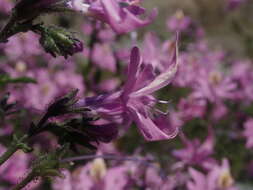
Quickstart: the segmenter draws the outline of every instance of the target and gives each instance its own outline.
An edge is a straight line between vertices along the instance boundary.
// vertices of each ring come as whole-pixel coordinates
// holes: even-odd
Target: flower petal
[[[130,62],[128,66],[127,82],[126,83],[124,86],[124,88],[122,96],[124,98],[131,93],[134,87],[137,80],[137,74],[139,66],[141,62],[141,58],[140,53],[138,47],[133,47],[131,51],[130,60]]]
[[[176,127],[172,127],[169,122],[168,118],[164,115],[160,115],[156,118],[153,120],[149,117],[144,115],[134,107],[132,107],[129,109],[133,118],[145,139],[149,141],[154,141],[161,140],[170,139],[174,138],[177,134],[178,132],[178,128]]]
[[[131,94],[131,96],[138,96],[150,94],[164,87],[170,83],[175,75],[177,71],[178,65],[178,49],[177,40],[176,40],[174,45],[174,51],[170,66],[169,67],[165,72],[163,72],[154,79],[150,84],[143,88]]]
[[[151,22],[153,21],[157,14],[157,10],[155,8],[152,12],[148,18],[144,20],[142,20],[137,17],[131,12],[125,8],[121,8],[117,2],[118,1],[112,0],[101,0],[102,5],[104,9],[106,16],[107,14],[108,23],[112,28],[112,29],[118,33],[126,33],[131,31],[137,28],[142,27],[147,25]]]

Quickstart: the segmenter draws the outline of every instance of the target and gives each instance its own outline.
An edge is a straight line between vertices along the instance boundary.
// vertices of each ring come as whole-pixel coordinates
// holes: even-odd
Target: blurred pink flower
[[[81,12],[86,15],[91,16],[103,22],[107,23],[111,26],[114,31],[120,34],[122,33],[126,33],[136,29],[147,25],[151,23],[156,16],[157,15],[157,11],[155,8],[152,12],[148,18],[144,20],[141,20],[138,16],[144,12],[144,9],[139,6],[138,4],[139,0],[133,1],[129,1],[109,0],[97,0],[93,1],[90,3],[83,3],[83,1],[79,0],[73,0],[72,5],[74,9]]]
[[[9,59],[13,60],[17,60],[24,59],[29,60],[26,58],[31,57],[36,55],[40,55],[42,54],[42,50],[38,42],[39,39],[37,35],[36,35],[31,32],[27,32],[27,33],[16,35],[10,38],[8,42],[4,46],[4,50]]]
[[[247,148],[252,148],[253,146],[253,118],[248,119],[244,124],[244,127],[243,136],[246,137],[247,140],[246,145]]]
[[[178,107],[179,113],[181,117],[184,121],[188,121],[194,118],[200,118],[205,115],[206,110],[206,106],[207,104],[205,100],[204,99],[200,99],[196,98],[193,96],[190,95],[186,98],[181,98],[179,102]]]
[[[84,87],[83,80],[82,76],[77,73],[72,69],[70,68],[63,70],[54,71],[50,69],[42,68],[32,69],[28,71],[22,66],[23,70],[19,71],[15,68],[7,69],[12,72],[12,77],[18,77],[25,76],[30,77],[36,80],[37,82],[36,84],[16,85],[10,86],[11,98],[15,101],[19,102],[26,107],[41,110],[45,109],[49,104],[52,101],[58,96],[59,96],[74,88],[78,88],[80,94],[84,94]]]
[[[12,1],[8,0],[1,0],[0,3],[0,12],[5,13],[5,14],[11,11],[11,10],[13,6],[13,5]]]
[[[113,53],[112,49],[108,43],[98,44],[99,43],[95,44],[93,49],[92,52],[92,60],[94,63],[95,64],[102,69],[112,71],[110,72],[115,72],[116,70],[116,61],[114,56]]]
[[[234,184],[234,181],[231,175],[230,170],[229,164],[227,159],[223,159],[222,164],[221,166],[217,165],[210,170],[207,175],[204,174],[192,168],[189,168],[189,173],[192,179],[193,180],[188,181],[187,186],[187,190],[233,190],[237,190],[237,189]]]
[[[142,51],[141,53],[143,58],[143,62],[146,64],[151,64],[153,67],[161,72],[165,69],[169,63],[168,63],[171,59],[171,57],[169,56],[173,55],[169,52],[173,51],[173,42],[169,41],[169,40],[162,43],[158,37],[153,33],[150,32],[145,35],[142,47]]]
[[[110,190],[112,189],[123,190],[127,183],[128,179],[127,174],[128,176],[128,168],[123,165],[121,166],[117,166],[109,168],[105,165],[105,161],[103,159],[99,158],[89,162],[89,163],[82,167],[77,168],[72,174],[68,171],[64,171],[65,179],[57,178],[53,184],[54,190],[68,190]]]
[[[17,184],[25,175],[28,171],[29,166],[29,162],[30,160],[28,154],[25,153],[20,150],[18,151],[0,167],[0,180],[2,181],[6,181],[14,185],[15,184]],[[7,149],[0,144],[0,155],[2,155],[6,150]]]
[[[229,10],[233,10],[238,8],[243,4],[248,1],[246,0],[226,0],[227,2],[227,7]]]
[[[232,65],[231,72],[231,78],[236,82],[238,87],[240,90],[237,91],[236,96],[239,100],[243,100],[245,103],[253,100],[253,89],[252,85],[250,85],[253,80],[253,70],[252,63],[248,61],[238,61],[240,62],[236,62]]]
[[[189,27],[192,22],[190,18],[190,17],[184,15],[183,11],[182,10],[178,10],[175,14],[176,15],[174,15],[168,19],[167,24],[168,29],[173,32],[182,32],[188,29],[189,29]]]
[[[201,143],[199,139],[195,139],[191,140],[187,139],[184,134],[180,134],[181,139],[185,146],[186,147],[180,150],[173,150],[172,153],[176,158],[180,159],[183,163],[191,166],[194,165],[200,166],[206,169],[211,168],[215,164],[215,160],[211,157],[214,151],[215,140],[213,129],[212,130],[210,126],[209,129],[208,135],[203,143]]]

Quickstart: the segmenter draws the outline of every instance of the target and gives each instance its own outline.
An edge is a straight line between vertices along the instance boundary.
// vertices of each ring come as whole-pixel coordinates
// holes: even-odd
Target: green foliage
[[[0,86],[2,86],[6,85],[10,83],[37,83],[36,80],[30,77],[23,76],[23,77],[12,78],[9,76],[5,74],[1,74],[3,75],[0,75]]]

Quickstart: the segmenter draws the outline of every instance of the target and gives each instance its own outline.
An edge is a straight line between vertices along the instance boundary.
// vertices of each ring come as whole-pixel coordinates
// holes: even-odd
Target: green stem
[[[27,185],[38,176],[36,174],[34,171],[31,171],[20,183],[15,186],[12,190],[20,190],[26,186]]]
[[[13,139],[13,141],[6,151],[1,157],[0,155],[0,166],[6,161],[19,149],[23,149],[24,147],[24,143],[27,139],[28,137],[29,136],[25,135],[23,136],[19,139],[18,140],[15,136]]]
[[[0,166],[12,156],[19,148],[16,146],[10,146],[6,152],[0,157]]]

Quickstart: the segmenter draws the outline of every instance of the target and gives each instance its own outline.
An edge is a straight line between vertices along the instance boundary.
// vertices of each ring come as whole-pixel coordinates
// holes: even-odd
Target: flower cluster
[[[249,18],[253,16],[250,10],[250,0],[194,1],[185,3],[161,0],[153,2],[141,0],[20,0],[16,2],[9,0],[0,0],[0,65],[0,190],[10,189],[49,190],[124,190],[133,189],[162,190],[241,190],[252,189],[253,165],[252,157],[253,137],[253,76],[252,51],[253,43]],[[80,32],[77,36],[70,28],[74,28]],[[220,20],[215,20],[218,14]]]

